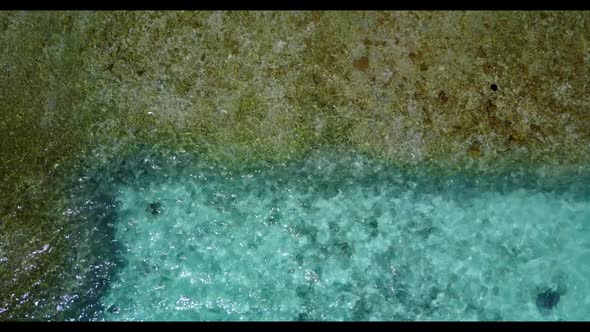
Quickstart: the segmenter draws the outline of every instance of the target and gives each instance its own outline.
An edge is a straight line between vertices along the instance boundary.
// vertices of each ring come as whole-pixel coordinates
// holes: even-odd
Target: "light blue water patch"
[[[542,179],[530,177],[508,183],[502,176],[491,179],[445,178],[415,176],[356,157],[336,160],[315,156],[301,163],[232,172],[202,163],[187,167],[171,162],[168,166],[154,165],[154,172],[116,186],[118,217],[113,235],[124,250],[119,254],[124,263],[101,300],[105,308],[104,320],[427,320],[588,320],[590,309],[590,205],[587,195],[564,185],[555,190],[537,185]],[[537,296],[550,288],[561,294],[558,304],[544,314],[536,306]]]

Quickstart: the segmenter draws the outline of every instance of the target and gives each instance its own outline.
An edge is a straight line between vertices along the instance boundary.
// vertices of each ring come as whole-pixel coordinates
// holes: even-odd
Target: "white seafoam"
[[[116,229],[116,239],[126,249],[122,253],[125,263],[102,301],[106,309],[103,320],[170,320],[174,321],[261,320],[570,320],[588,320],[590,283],[590,202],[571,194],[520,188],[457,192],[466,189],[460,186],[439,190],[424,189],[409,180],[410,186],[384,181],[365,182],[345,179],[325,182],[310,175],[299,185],[284,185],[278,190],[279,179],[254,172],[249,174],[212,178],[199,174],[177,174],[141,187],[121,186],[118,191],[119,219]],[[541,314],[535,304],[536,296],[549,287],[560,291],[561,299],[549,316]],[[162,203],[161,214],[153,215],[146,207],[152,200]],[[292,177],[284,181],[299,182]]]

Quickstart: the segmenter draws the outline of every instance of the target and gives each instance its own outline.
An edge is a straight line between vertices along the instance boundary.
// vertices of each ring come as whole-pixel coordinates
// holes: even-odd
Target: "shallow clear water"
[[[116,217],[110,223],[120,265],[100,300],[105,309],[100,320],[586,320],[590,311],[590,235],[590,202],[583,181],[569,179],[549,185],[537,174],[508,174],[485,178],[463,176],[439,177],[423,172],[411,173],[381,165],[358,156],[328,156],[318,153],[306,160],[289,165],[267,166],[234,172],[202,162],[180,162],[174,158],[158,161],[146,157],[126,162],[127,172],[97,179],[111,182]],[[535,304],[537,295],[551,287],[562,295],[556,307],[543,314]]]

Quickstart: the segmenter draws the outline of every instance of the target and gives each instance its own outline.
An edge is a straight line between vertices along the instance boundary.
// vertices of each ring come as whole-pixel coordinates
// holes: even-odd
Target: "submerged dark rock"
[[[542,314],[548,314],[558,303],[560,299],[560,296],[558,292],[551,289],[547,289],[546,291],[537,295],[536,302],[537,307]]]
[[[147,210],[153,215],[157,215],[161,213],[161,203],[157,202],[151,202],[148,206]]]
[[[309,314],[304,312],[299,312],[297,317],[297,321],[307,321],[311,320],[311,318]]]

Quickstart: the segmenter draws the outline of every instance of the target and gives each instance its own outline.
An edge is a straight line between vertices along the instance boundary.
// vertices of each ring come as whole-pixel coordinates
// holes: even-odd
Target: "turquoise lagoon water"
[[[113,215],[100,221],[108,226],[110,243],[97,245],[110,250],[118,267],[109,275],[94,306],[102,308],[93,320],[288,320],[588,320],[590,306],[590,207],[587,175],[551,180],[539,172],[510,172],[484,177],[461,175],[439,177],[424,170],[406,171],[382,165],[357,155],[317,151],[302,161],[280,165],[263,165],[233,171],[202,161],[189,161],[179,157],[156,158],[146,154],[119,163],[108,172],[95,172],[79,179],[83,182],[94,183],[92,195],[108,201]],[[561,295],[555,308],[542,312],[536,306],[537,295],[550,288]]]

